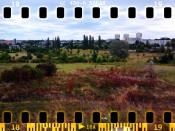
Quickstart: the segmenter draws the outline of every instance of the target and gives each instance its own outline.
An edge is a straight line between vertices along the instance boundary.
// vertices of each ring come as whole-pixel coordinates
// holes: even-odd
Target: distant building
[[[127,41],[129,40],[129,34],[124,34],[123,37],[124,40]]]
[[[142,40],[142,33],[138,33],[140,32],[136,33],[136,39],[140,41]]]
[[[120,34],[115,34],[115,40],[120,40]]]
[[[20,49],[20,46],[19,45],[15,45],[13,44],[9,46],[9,49]]]
[[[130,38],[126,41],[130,44],[134,44],[137,40],[137,38]]]
[[[137,41],[139,41],[145,44],[147,43],[152,44],[166,45],[168,41],[169,42],[172,40],[170,38],[164,37],[163,37],[159,39],[143,39],[142,37],[142,33],[138,32],[137,34],[136,32],[136,37],[135,38],[133,37],[129,37],[129,34],[124,34],[123,36],[123,40],[127,41],[129,44],[133,44]]]
[[[16,39],[15,38],[12,42],[13,45],[16,45],[17,43]]]

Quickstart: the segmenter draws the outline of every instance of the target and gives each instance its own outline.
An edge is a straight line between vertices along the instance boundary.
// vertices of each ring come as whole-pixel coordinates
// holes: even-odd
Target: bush
[[[35,54],[38,59],[42,59],[44,55],[41,53],[35,53]]]
[[[159,62],[159,63],[163,63],[164,64],[168,63],[173,60],[173,55],[170,53],[166,54],[165,54],[161,56],[160,55]]]
[[[35,63],[44,63],[48,62],[44,59],[42,59],[36,58],[38,59],[34,59],[30,62]]]
[[[0,54],[0,62],[2,62],[6,63],[11,61],[11,56],[6,52],[4,52]]]
[[[32,54],[29,52],[27,52],[27,57],[30,61],[33,57]]]
[[[55,74],[57,69],[56,70],[56,65],[51,63],[46,63],[44,64],[40,64],[36,66],[36,68],[42,70],[43,71],[45,76],[51,76]]]
[[[18,62],[24,62],[25,63],[29,61],[28,57],[26,56],[22,56],[18,58],[17,61]]]
[[[127,42],[123,41],[113,41],[111,44],[110,51],[111,55],[115,57],[121,58],[122,59],[126,59],[128,57],[129,53],[128,52],[129,46]]]
[[[30,67],[31,66],[26,65],[24,66],[16,68],[18,67],[16,67],[10,70],[6,70],[1,73],[1,81],[6,82],[13,82],[17,83],[24,82],[28,82],[32,80],[41,80],[44,76],[42,71],[38,69]]]
[[[98,56],[96,60],[96,63],[102,63],[103,62],[103,58],[100,56]]]

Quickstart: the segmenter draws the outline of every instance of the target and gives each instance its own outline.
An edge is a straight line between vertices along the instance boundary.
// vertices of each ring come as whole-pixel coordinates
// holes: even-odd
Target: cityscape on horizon
[[[143,38],[143,34],[139,32],[138,31],[135,35],[135,37],[130,37],[130,34],[123,34],[123,36],[122,38],[120,34],[115,34],[115,36],[113,38],[103,39],[103,36],[102,39],[107,41],[116,40],[122,40],[126,41],[130,44],[134,44],[137,40],[138,41],[142,42],[146,44],[148,41],[150,44],[154,44],[156,43],[160,45],[164,45],[171,40],[171,38],[168,37],[155,38],[151,39],[147,39]],[[23,41],[27,41],[29,40],[25,40],[19,39],[18,41],[15,37],[13,40],[5,39],[0,39],[0,45],[1,43],[12,44],[21,43]],[[81,41],[84,39],[73,39],[65,40],[61,39],[61,41]],[[53,39],[48,37],[47,38],[38,40],[39,41],[45,41],[49,38],[51,40]],[[33,39],[28,39],[31,40]],[[172,40],[173,39],[174,39],[173,37]]]

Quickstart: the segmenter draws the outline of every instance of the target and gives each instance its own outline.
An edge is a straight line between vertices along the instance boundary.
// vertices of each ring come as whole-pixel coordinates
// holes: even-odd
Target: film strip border
[[[118,18],[120,13],[118,7],[112,7],[108,10],[110,10],[110,18],[114,19]],[[47,10],[48,10],[47,7],[41,7],[40,6],[38,15],[40,19],[46,19],[48,17]],[[74,16],[76,19],[80,19],[83,18],[83,8],[81,7],[75,7],[74,10]],[[12,8],[10,7],[3,7],[3,18],[8,19],[12,17]],[[56,17],[60,19],[66,18],[65,17],[65,10],[67,10],[63,7],[57,7],[56,13]],[[22,7],[21,10],[21,18],[27,19],[30,18],[30,13],[29,15],[30,9],[29,7]],[[136,7],[129,7],[128,10],[128,18],[132,18],[130,19],[136,18],[137,14],[137,10]],[[92,18],[99,19],[100,17],[101,11],[100,7],[93,7],[92,10]],[[146,13],[145,18],[149,18],[148,19],[154,18],[154,10],[156,10],[152,7],[146,7]],[[163,7],[165,8],[161,10],[164,12],[164,18],[172,18],[172,8],[170,7]]]
[[[103,119],[109,119],[107,118],[102,118],[100,112],[92,112],[90,116],[91,122],[95,124],[101,123]],[[13,113],[9,111],[6,111],[2,113],[2,122],[5,123],[13,123]],[[21,112],[19,118],[21,123],[31,123],[30,116],[30,112],[26,111],[22,111],[24,112]],[[120,122],[120,113],[118,112],[113,111],[108,114],[110,122],[111,123],[116,123]],[[166,112],[164,112],[162,116],[162,119],[165,124],[172,123],[173,123],[173,113],[168,111]],[[38,111],[38,116],[37,121],[40,123],[47,123],[48,121],[48,116],[49,116],[47,112],[43,111],[39,112]],[[65,112],[56,112],[55,117],[55,122],[59,123],[63,123],[65,122],[66,116]],[[136,112],[129,112],[125,115],[127,115],[127,122],[130,123],[137,123],[137,117],[138,117]],[[155,122],[155,116],[154,112],[146,112],[145,115],[145,123],[150,123],[150,124]],[[74,113],[74,122],[77,123],[83,123],[84,113],[79,111],[78,111]]]

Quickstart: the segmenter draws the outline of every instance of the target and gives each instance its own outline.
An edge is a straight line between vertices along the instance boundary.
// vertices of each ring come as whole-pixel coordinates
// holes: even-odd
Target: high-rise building
[[[115,34],[115,40],[120,40],[120,34]]]
[[[127,41],[129,40],[129,34],[124,34],[123,37],[124,40]]]
[[[13,45],[16,45],[17,41],[15,38],[12,42]]]
[[[136,38],[137,40],[141,40],[142,38],[142,33],[138,32],[137,34],[136,32]]]

